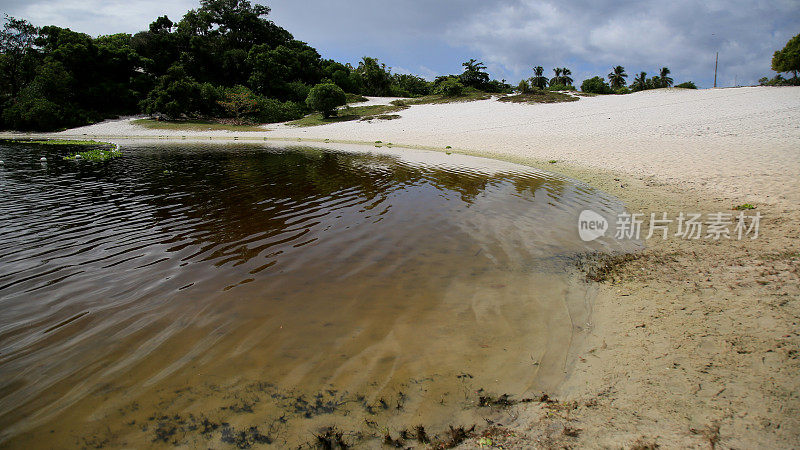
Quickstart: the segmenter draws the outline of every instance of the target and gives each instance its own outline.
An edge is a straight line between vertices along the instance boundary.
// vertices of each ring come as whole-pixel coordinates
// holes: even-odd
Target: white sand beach
[[[551,393],[556,402],[530,402],[497,412],[491,419],[501,423],[482,432],[494,442],[511,446],[551,448],[555,446],[649,448],[661,447],[790,448],[800,443],[800,241],[797,234],[800,212],[800,87],[750,87],[701,90],[661,89],[619,96],[585,97],[576,102],[551,104],[514,104],[492,100],[414,106],[399,112],[400,119],[342,122],[302,129],[282,124],[266,126],[265,132],[193,132],[144,129],[123,119],[65,131],[59,137],[104,138],[182,136],[210,138],[269,139],[372,143],[379,140],[397,147],[410,146],[494,156],[536,166],[583,180],[623,199],[631,211],[677,213],[681,211],[731,211],[732,206],[751,203],[763,217],[761,235],[757,240],[649,240],[645,251],[632,260],[610,265],[611,277],[599,285],[592,320],[578,327],[589,330],[589,338],[575,348],[575,362],[558,392]]]
[[[748,196],[759,202],[798,204],[800,198],[800,87],[750,87],[706,90],[660,89],[619,96],[585,97],[576,102],[549,104],[518,104],[487,100],[459,103],[417,105],[398,113],[402,118],[395,120],[352,121],[302,128],[282,124],[266,125],[265,133],[216,131],[198,132],[148,129],[130,124],[127,118],[68,130],[60,134],[66,136],[193,136],[325,139],[371,143],[378,140],[399,146],[408,145],[453,149],[487,154],[557,161],[595,168],[621,171],[640,177],[652,177],[660,181],[688,183],[729,195]],[[372,99],[363,105],[385,104],[395,98]]]

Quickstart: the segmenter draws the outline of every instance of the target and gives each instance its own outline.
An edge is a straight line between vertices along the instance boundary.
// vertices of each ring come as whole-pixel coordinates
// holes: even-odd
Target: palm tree
[[[561,83],[561,75],[562,69],[560,68],[554,68],[553,70],[555,74],[555,76],[551,79],[549,83],[551,86],[556,85],[560,85]]]
[[[647,72],[640,72],[640,74],[635,77],[633,82],[631,86],[633,90],[642,90],[646,89],[647,85]]]
[[[531,84],[543,90],[547,85],[547,78],[543,76],[544,70],[542,66],[537,66],[533,68],[534,74],[535,75],[531,80]]]
[[[663,67],[662,69],[661,67],[659,79],[660,87],[669,87],[673,85],[673,80],[670,76],[669,78],[670,71],[667,67]]]
[[[609,79],[611,87],[616,89],[621,87],[625,85],[626,83],[627,74],[623,66],[618,65],[611,70],[613,71],[607,75]]]
[[[568,75],[571,75],[571,71],[567,68],[562,68],[562,84],[568,86],[572,85],[573,81],[573,79]]]

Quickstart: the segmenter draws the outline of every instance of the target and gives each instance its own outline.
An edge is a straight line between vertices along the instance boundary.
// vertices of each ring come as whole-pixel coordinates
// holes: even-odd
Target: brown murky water
[[[566,368],[569,342],[586,321],[589,288],[574,275],[569,257],[584,251],[615,247],[609,238],[585,244],[577,238],[576,219],[582,208],[611,213],[621,207],[615,200],[591,188],[521,166],[476,158],[408,150],[343,151],[330,148],[276,148],[265,145],[239,145],[126,143],[123,157],[104,163],[61,161],[68,148],[0,143],[0,307],[0,445],[21,448],[43,447],[244,446],[296,446],[312,441],[320,428],[336,424],[351,444],[372,444],[384,434],[423,424],[432,435],[452,425],[479,423],[478,395],[507,393],[518,397],[553,386]]]

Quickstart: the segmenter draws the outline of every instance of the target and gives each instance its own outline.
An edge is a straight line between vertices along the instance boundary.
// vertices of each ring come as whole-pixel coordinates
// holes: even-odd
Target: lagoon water
[[[214,447],[259,445],[296,446],[311,441],[322,427],[336,426],[350,443],[366,443],[423,424],[432,436],[451,426],[481,422],[477,396],[509,393],[517,399],[557,384],[569,362],[568,346],[589,320],[591,290],[574,271],[573,257],[583,252],[621,248],[609,237],[585,244],[577,236],[577,216],[584,208],[610,214],[623,208],[617,200],[587,186],[523,166],[473,157],[400,149],[358,150],[334,146],[300,147],[241,144],[127,142],[122,145],[123,156],[103,163],[65,161],[60,157],[75,149],[29,144],[0,144],[0,285],[0,447],[177,445]]]

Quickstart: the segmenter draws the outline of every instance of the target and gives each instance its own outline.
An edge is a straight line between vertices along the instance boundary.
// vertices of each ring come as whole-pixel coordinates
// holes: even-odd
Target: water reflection
[[[0,190],[0,419],[1,439],[23,446],[73,439],[82,446],[94,439],[114,445],[145,445],[159,438],[157,412],[168,410],[183,418],[182,435],[164,441],[185,445],[214,445],[225,434],[217,427],[205,434],[190,429],[186,413],[219,424],[284,419],[269,438],[290,446],[302,441],[313,428],[332,422],[351,428],[373,421],[400,424],[412,418],[440,426],[462,414],[464,398],[453,398],[454,389],[490,388],[522,394],[561,372],[565,341],[572,331],[571,312],[578,314],[586,293],[556,256],[612,244],[602,240],[588,246],[577,241],[574,220],[581,209],[613,210],[618,202],[587,187],[510,164],[480,170],[471,162],[439,155],[421,159],[391,154],[243,145],[126,145],[123,157],[104,163],[62,161],[63,147],[0,144]],[[298,406],[321,394],[337,407]],[[403,392],[403,407],[387,411],[379,405]],[[42,167],[40,155],[51,161]]]

